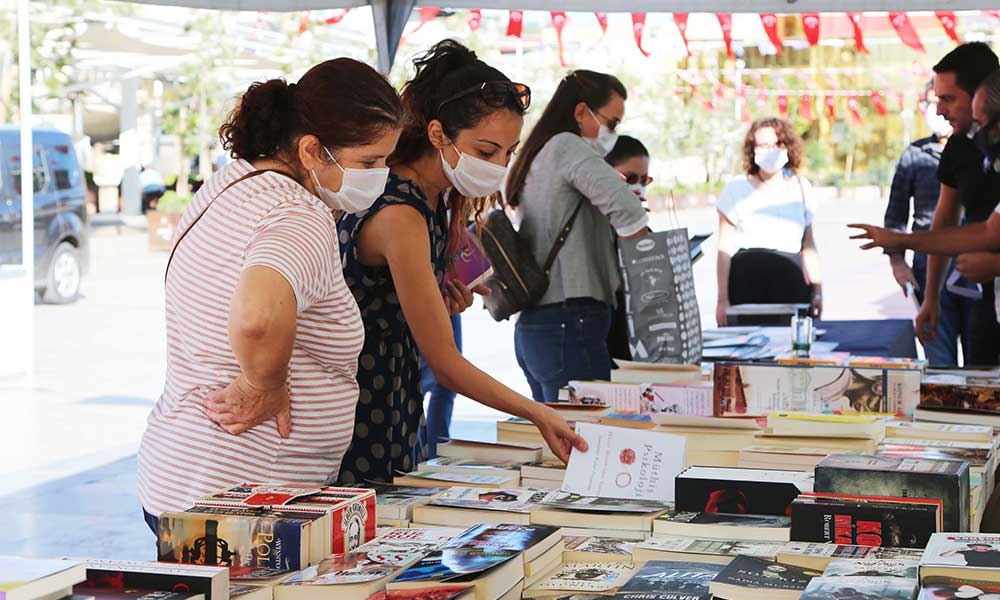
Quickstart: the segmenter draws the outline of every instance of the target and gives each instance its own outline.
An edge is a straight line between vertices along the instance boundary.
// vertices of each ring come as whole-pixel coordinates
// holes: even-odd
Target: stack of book
[[[802,600],[824,600],[846,596],[850,598],[875,598],[889,600],[913,600],[919,588],[918,575],[918,564],[917,560],[893,559],[839,559],[831,562],[823,572],[822,576],[812,579],[801,596]]]
[[[1000,596],[1000,535],[985,534],[938,533],[932,537],[920,560],[919,572],[921,588],[920,598],[929,600],[935,598],[967,598],[990,599]]]
[[[815,451],[830,453],[854,452],[865,453],[874,453],[885,434],[885,418],[872,415],[844,414],[818,414],[795,412],[774,412],[767,416],[767,428],[758,435],[755,441],[758,445],[794,450],[809,449],[807,456],[813,457]]]
[[[541,460],[544,442],[538,443],[493,442],[477,441],[453,438],[443,443],[437,445],[437,452],[439,457],[459,458],[517,462],[522,464]]]
[[[406,486],[399,486],[384,484],[368,484],[367,487],[373,490],[376,495],[376,509],[377,527],[407,527],[412,520],[413,508],[426,504],[445,492],[448,488],[433,488]]]
[[[687,381],[677,381],[669,383],[621,383],[598,381],[570,381],[568,385],[560,391],[560,399],[573,404],[608,406],[614,412],[641,414],[664,413],[681,415],[708,416],[713,415],[713,387],[710,381],[696,379]]]
[[[413,509],[413,526],[441,526],[468,527],[482,523],[529,524],[531,511],[535,508],[537,501],[544,497],[546,493],[531,489],[509,488],[490,490],[468,487],[452,487],[428,502]]]
[[[988,425],[1000,430],[1000,374],[994,371],[978,372],[957,370],[953,371],[939,371],[925,375],[920,389],[920,403],[915,413],[915,420],[929,422],[980,425]]]
[[[727,565],[737,556],[744,555],[774,561],[783,547],[783,543],[763,541],[701,538],[693,537],[655,535],[648,540],[636,543],[633,548],[632,553],[635,561],[664,560],[672,560],[701,563]]]
[[[754,444],[755,437],[762,429],[757,419],[686,416],[666,414],[655,414],[650,417],[653,424],[652,431],[685,437],[685,464],[689,466],[722,467],[734,467],[738,465],[740,450]]]
[[[934,533],[942,530],[942,501],[934,498],[913,498],[847,495],[816,493],[805,493],[793,500],[791,514],[791,540],[796,541],[886,547],[923,548]]]
[[[555,490],[559,490],[565,477],[566,469],[566,465],[557,460],[546,460],[544,461],[538,461],[522,464],[520,468],[521,486],[528,488]]]
[[[780,562],[820,571],[824,570],[833,560],[844,559],[902,559],[919,560],[923,554],[923,550],[917,549],[851,545],[828,543],[813,543],[791,542],[783,546],[776,559]]]
[[[616,367],[611,373],[611,381],[621,383],[646,384],[665,384],[688,381],[695,381],[706,379],[700,366],[696,365],[652,363],[614,359]]]
[[[5,600],[58,600],[73,594],[73,586],[84,582],[87,577],[84,563],[76,561],[4,557],[0,557],[0,592]]]

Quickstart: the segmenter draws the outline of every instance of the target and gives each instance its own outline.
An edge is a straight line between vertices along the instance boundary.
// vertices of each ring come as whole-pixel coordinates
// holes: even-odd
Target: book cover
[[[921,566],[943,566],[966,567],[986,569],[1000,569],[1000,534],[983,534],[937,533],[931,537],[920,562]]]
[[[619,600],[706,600],[710,599],[709,584],[725,568],[721,565],[673,561],[648,561],[627,582],[618,589],[615,598]]]
[[[850,497],[812,496],[805,495],[795,499],[792,503],[791,536],[792,541],[820,542],[850,545],[923,548],[934,532],[940,531],[941,517],[941,501],[913,502],[902,502],[880,501],[879,497],[868,500]]]
[[[961,383],[953,376],[937,376],[929,375],[924,378],[921,387],[921,407],[939,407],[951,410],[972,410],[1000,414],[1000,382],[994,382],[987,384],[977,384],[967,378],[960,378]]]
[[[430,501],[429,505],[455,508],[527,513],[536,506],[537,502],[544,498],[548,492],[530,489],[510,488],[491,490],[485,490],[481,488],[457,487],[452,487],[438,497]]]
[[[574,381],[568,383],[570,401],[583,404],[598,404],[610,407],[618,413],[644,414],[663,413],[700,416],[711,416],[713,409],[713,390],[711,382],[694,381],[669,384],[637,384],[596,381]]]
[[[483,283],[493,274],[493,269],[491,264],[479,242],[475,238],[475,236],[466,234],[463,237],[451,263],[446,270],[444,283],[454,280],[460,281],[468,287],[472,288]]]
[[[540,506],[556,509],[595,512],[648,514],[654,512],[660,512],[669,508],[669,503],[649,500],[628,500],[581,495],[576,493],[560,491],[546,492],[536,503]]]
[[[959,461],[939,461],[914,459],[898,457],[845,454],[833,454],[822,460],[815,468],[815,491],[821,493],[907,498],[941,499],[943,511],[943,531],[968,531],[969,523],[969,464]]]
[[[463,585],[446,585],[407,590],[380,591],[370,598],[370,600],[464,600],[474,598],[475,590],[467,584]]]
[[[589,443],[589,449],[585,454],[574,450],[571,454],[562,489],[584,495],[608,498],[651,500],[666,502],[674,500],[674,477],[683,470],[686,441],[684,437],[654,432],[610,427],[589,423],[577,423],[576,431]]]
[[[813,413],[838,413],[861,412],[911,415],[920,401],[921,375],[919,370],[821,366],[784,365],[761,363],[715,363],[713,376],[715,385],[714,410],[716,415],[766,415],[774,411],[795,411]]]
[[[704,539],[682,537],[654,536],[644,541],[636,543],[635,547],[658,551],[734,557],[738,555],[742,555],[773,560],[783,547],[782,543],[758,542],[753,541]]]
[[[560,529],[554,526],[542,525],[492,524],[482,524],[471,528],[453,539],[443,544],[443,548],[475,548],[485,550],[491,550],[524,552],[555,534]]]
[[[498,475],[473,472],[465,473],[421,471],[417,471],[404,474],[406,478],[425,480],[433,482],[444,482],[458,484],[472,484],[489,486],[491,485],[500,486],[511,483],[511,477],[507,475]]]
[[[158,538],[158,560],[162,562],[177,562],[213,566],[240,567],[268,567],[281,570],[298,570],[306,566],[308,557],[303,555],[303,526],[301,522],[290,522],[279,518],[168,512],[160,516]]]
[[[566,552],[586,552],[598,554],[605,554],[627,556],[631,556],[633,547],[636,543],[625,539],[595,536],[573,536],[564,538]]]
[[[782,547],[781,554],[793,554],[802,556],[841,559],[883,558],[888,559],[919,560],[923,554],[923,550],[919,549],[879,547],[825,543],[814,543],[791,541]]]
[[[821,572],[773,562],[758,558],[743,556],[738,556],[714,579],[715,583],[744,588],[783,590],[804,590],[812,578],[820,576]]]
[[[989,582],[983,582],[943,577],[931,577],[923,580],[917,600],[995,600],[1000,597],[1000,584]]]
[[[322,586],[364,583],[375,581],[389,577],[398,570],[399,565],[384,563],[372,559],[365,553],[351,552],[331,556],[312,566],[305,568],[285,581],[282,585],[291,586]],[[419,561],[420,555],[411,555],[411,562]]]
[[[811,580],[801,596],[801,600],[913,600],[919,586],[916,578],[886,577],[832,577],[824,575]]]
[[[988,442],[992,440],[993,428],[988,426],[928,423],[908,421],[894,421],[886,424],[887,437],[916,438],[931,437],[935,439],[964,439]]]
[[[452,528],[423,528],[403,529],[397,528],[389,531],[357,548],[354,552],[366,555],[370,560],[380,563],[401,566],[412,563],[417,558],[438,549],[458,535],[462,533],[462,529]]]
[[[824,577],[836,576],[855,577],[897,577],[913,579],[918,578],[918,571],[919,561],[914,559],[869,559],[837,559],[830,562],[823,573]]]
[[[475,548],[446,548],[431,552],[401,573],[393,580],[397,582],[428,581],[448,581],[465,578],[470,575],[476,575],[501,564],[519,555],[516,551],[488,551]]]
[[[612,591],[622,586],[636,570],[634,566],[624,563],[601,562],[599,563],[566,563],[561,565],[551,573],[542,581],[531,588],[533,590],[555,590],[573,593],[598,593]]]
[[[811,472],[730,468],[690,467],[676,477],[675,507],[677,511],[788,516],[792,500],[802,492],[812,491],[813,484]]]
[[[36,596],[42,596],[65,589],[86,579],[85,565],[80,561],[8,557],[0,557],[0,600],[6,597],[20,597],[22,593],[28,593],[23,589],[31,583]]]
[[[711,525],[739,527],[786,528],[792,526],[790,517],[771,515],[743,514],[696,512],[669,512],[657,517],[656,521],[663,521],[682,524]]]
[[[519,471],[520,467],[522,463],[515,461],[506,461],[475,458],[443,457],[437,457],[423,462],[418,465],[418,470],[444,470],[455,469],[460,470],[465,469],[469,469],[473,472],[478,469],[480,470]]]
[[[85,585],[79,585],[74,588],[75,595],[87,596],[104,600],[199,600],[204,598],[203,594],[184,591],[170,591],[128,587],[92,587]]]
[[[109,559],[87,559],[86,564],[86,580],[89,585],[100,587],[128,587],[155,590],[177,591],[204,594],[206,600],[216,600],[223,597],[231,576],[230,571],[223,567],[215,567],[140,561]]]

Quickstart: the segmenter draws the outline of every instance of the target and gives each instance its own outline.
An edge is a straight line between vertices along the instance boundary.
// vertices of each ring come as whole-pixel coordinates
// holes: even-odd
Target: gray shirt
[[[572,298],[592,298],[614,306],[616,292],[621,286],[616,251],[615,233],[622,237],[633,235],[647,226],[648,217],[638,197],[628,189],[624,181],[587,141],[577,134],[565,132],[553,137],[536,155],[521,191],[519,209],[522,219],[519,231],[531,248],[538,263],[543,266],[558,234],[580,201],[584,202],[569,235],[550,272],[550,284],[539,304],[557,303]]]

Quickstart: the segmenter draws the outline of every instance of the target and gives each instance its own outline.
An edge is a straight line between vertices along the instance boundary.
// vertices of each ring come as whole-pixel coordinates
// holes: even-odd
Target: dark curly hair
[[[296,83],[288,84],[281,78],[251,84],[219,130],[222,146],[235,158],[250,160],[276,158],[298,167],[294,146],[302,135],[311,134],[317,136],[322,144],[331,149],[362,145],[373,142],[387,130],[402,127],[403,107],[398,94],[382,75],[366,64],[346,57],[326,61],[313,67]]]
[[[750,127],[745,137],[743,147],[744,168],[748,175],[757,175],[761,169],[754,163],[755,145],[755,133],[764,128],[772,128],[776,133],[779,143],[783,144],[788,154],[788,162],[785,168],[790,169],[794,174],[801,165],[804,155],[804,145],[802,139],[795,131],[791,121],[775,117],[769,117],[756,120]]]

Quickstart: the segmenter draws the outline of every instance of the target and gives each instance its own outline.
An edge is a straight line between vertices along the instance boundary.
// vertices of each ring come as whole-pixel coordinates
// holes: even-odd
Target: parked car
[[[86,184],[70,136],[57,130],[37,128],[33,130],[34,153],[33,157],[35,286],[45,302],[60,304],[72,302],[77,298],[82,277],[88,268],[88,243],[86,227]],[[0,126],[0,212],[0,264],[22,264],[21,176],[21,162],[19,125]]]

